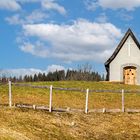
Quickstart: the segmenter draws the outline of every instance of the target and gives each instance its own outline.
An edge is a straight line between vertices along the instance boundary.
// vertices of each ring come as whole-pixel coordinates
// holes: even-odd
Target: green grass
[[[63,81],[59,82],[42,82],[30,83],[28,84],[39,85],[53,85],[54,87],[75,88],[81,89],[85,89],[90,88],[88,89],[105,90],[103,89],[110,90],[119,90],[123,89],[128,90],[140,90],[140,86],[134,86],[104,82],[87,82],[81,81],[83,82],[75,81]],[[27,87],[22,87],[12,86],[12,94],[13,104],[16,103],[36,104],[37,105],[49,105],[49,89],[42,89]],[[58,107],[65,108],[69,107],[71,108],[84,109],[85,105],[85,99],[86,93],[80,92],[69,91],[65,91],[53,90],[53,107]],[[89,93],[89,109],[100,108],[121,108],[121,94],[117,93],[96,93],[92,92],[94,93]],[[128,108],[140,108],[140,102],[139,104],[140,98],[140,94],[130,93],[132,94],[125,94],[125,107]],[[8,85],[1,85],[0,88],[0,104],[8,104]]]
[[[77,140],[77,139],[81,140],[88,139],[86,140],[99,139],[140,139],[140,113],[128,114],[130,113],[104,113],[106,114],[98,113],[92,113],[88,114],[80,113],[50,113],[43,111],[37,111],[25,109],[10,109],[7,107],[0,107],[0,140],[21,140],[25,139],[42,140]],[[140,90],[140,86],[133,86],[114,83],[103,82],[65,81],[59,82],[44,82],[30,83],[28,84],[41,85],[52,85],[55,87],[76,88],[83,89],[98,89],[119,90],[123,89],[132,90]],[[26,103],[40,105],[49,105],[49,89],[38,89],[27,87],[22,87],[12,86],[12,95],[13,103]],[[84,110],[85,104],[85,93],[76,92],[68,91],[61,91],[53,90],[53,107],[59,107],[66,108],[66,107],[82,109]],[[100,108],[121,108],[121,94],[109,93],[89,93],[89,109]],[[140,94],[131,93],[125,95],[125,108],[140,108]],[[0,85],[0,104],[8,104],[8,85]]]
[[[120,84],[116,84],[107,82],[87,82],[81,81],[83,82],[75,81],[62,81],[60,82],[42,82],[30,83],[28,84],[41,85],[53,85],[54,87],[75,88],[81,89],[85,89],[89,88],[90,89],[94,89],[99,90],[97,89],[104,90],[104,89],[111,90],[119,90],[123,89],[128,90],[140,90],[140,86],[133,86]],[[13,103],[23,103],[41,105],[49,105],[49,90],[47,89],[41,89],[26,87],[22,87],[12,86],[12,89]],[[69,91],[65,91],[53,90],[53,107],[58,107],[65,108],[69,107],[71,108],[84,109],[85,105],[85,99],[86,93],[80,92]],[[113,93],[96,93],[92,92],[94,93],[89,93],[89,109],[100,108],[121,108],[121,94]],[[140,104],[139,102],[140,98],[140,94],[136,94],[132,93],[133,94],[125,94],[125,107],[128,108],[140,108]],[[3,103],[7,104],[8,102],[8,86],[6,85],[0,87],[0,94],[2,97],[0,101]]]

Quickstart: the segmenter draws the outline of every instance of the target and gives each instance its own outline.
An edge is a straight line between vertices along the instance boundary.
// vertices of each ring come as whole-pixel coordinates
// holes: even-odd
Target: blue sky
[[[11,72],[20,74],[26,73],[30,71],[30,73],[39,72],[43,71],[44,72],[52,71],[56,69],[60,69],[77,68],[77,66],[83,64],[88,63],[92,65],[93,70],[99,71],[101,73],[105,72],[104,66],[104,62],[109,58],[112,53],[128,28],[132,29],[139,41],[140,35],[140,27],[139,29],[140,21],[139,15],[140,11],[140,0],[133,0],[133,4],[131,0],[120,0],[116,1],[112,0],[0,0],[0,70],[6,70],[10,73]]]

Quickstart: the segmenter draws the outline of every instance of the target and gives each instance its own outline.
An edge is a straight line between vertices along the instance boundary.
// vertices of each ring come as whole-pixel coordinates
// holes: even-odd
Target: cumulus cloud
[[[0,77],[6,76],[7,77],[12,77],[16,76],[16,77],[28,75],[32,75],[40,73],[44,72],[43,71],[39,69],[34,69],[32,68],[28,69],[23,68],[19,69],[6,69],[0,70]]]
[[[40,9],[44,9],[42,10],[47,9],[49,11],[54,10],[52,11],[57,11],[59,13],[63,15],[67,15],[65,14],[67,13],[65,8],[56,2],[56,0],[0,0],[0,9],[4,9],[12,11],[16,11],[22,9],[23,4],[34,3],[38,3],[42,6],[41,7]],[[43,13],[36,11],[35,11],[29,16],[31,17],[27,17],[27,20],[38,20],[42,19],[45,15]],[[15,16],[11,17],[11,20],[10,17],[6,20],[10,20],[8,21],[13,22],[15,21],[14,20],[21,22],[18,16],[17,15],[13,15]],[[11,21],[12,19],[13,21]]]
[[[43,12],[38,10],[34,10],[31,14],[26,17],[25,20],[29,21],[27,22],[31,24],[35,22],[36,23],[44,21],[44,19],[48,17],[48,15],[47,14]]]
[[[55,72],[57,69],[57,71],[62,70],[66,70],[64,66],[58,65],[56,65],[52,64],[54,65],[49,65],[46,69],[46,70],[37,69],[31,68],[26,68],[28,69],[23,68],[19,69],[6,69],[0,70],[0,77],[7,76],[8,77],[12,77],[16,76],[16,77],[28,75],[32,75],[33,76],[35,74],[42,73],[46,73],[47,74],[49,72]]]
[[[110,0],[95,0],[97,1],[93,0],[87,0],[85,1],[87,8],[87,9],[92,10],[94,10],[99,6],[103,8],[107,8],[115,10],[118,9],[125,9],[129,11],[133,10],[138,7],[140,7],[140,0],[132,0],[134,1],[130,0],[116,0],[118,1]]]
[[[10,24],[16,25],[19,24],[23,24],[24,22],[24,20],[20,18],[20,15],[18,14],[16,14],[10,17],[6,17],[5,20]]]
[[[101,13],[95,20],[98,22],[104,23],[108,21],[108,18],[105,13]]]
[[[49,13],[46,13],[46,8],[49,12],[50,11],[52,10],[57,12],[63,15],[66,15],[66,11],[64,7],[60,5],[53,0],[21,0],[23,1],[19,0],[1,0],[0,3],[0,8],[12,10],[15,10],[22,9],[22,5],[25,4],[29,4],[27,3],[33,4],[31,3],[36,3],[40,4],[41,8],[37,10],[38,9],[34,9],[31,13],[29,13],[25,10],[26,11],[21,10],[20,13],[17,13],[11,16],[5,18],[5,19],[9,24],[13,25],[17,25],[30,24],[39,23],[43,22],[50,16]]]
[[[80,20],[76,20],[73,24],[62,25],[56,24],[41,24],[23,25],[23,29],[24,35],[26,38],[30,38],[34,37],[38,38],[38,40],[44,44],[43,47],[36,44],[32,45],[32,42],[26,44],[24,41],[24,45],[20,48],[25,52],[27,52],[37,56],[44,57],[56,58],[61,60],[65,62],[80,61],[105,61],[106,58],[111,54],[112,50],[116,45],[118,41],[122,35],[121,30],[112,24],[110,23],[102,23],[92,22],[82,19],[78,19]]]
[[[84,3],[87,9],[88,10],[95,11],[96,9],[99,5],[97,1],[89,0],[85,0]]]
[[[58,12],[63,15],[66,15],[66,11],[64,7],[55,2],[55,0],[46,0],[42,1],[42,7],[48,10],[54,10]]]
[[[32,44],[29,42],[24,42],[22,46],[20,48],[22,51],[30,53],[33,55],[39,56],[40,57],[44,57],[44,58],[49,56],[49,51],[45,48],[44,44],[39,41],[37,42],[36,42],[33,44]]]
[[[16,14],[10,17],[6,17],[5,20],[10,24],[16,25],[20,24],[18,25],[26,24],[30,24],[43,22],[48,16],[47,14],[39,10],[35,10],[33,11],[29,14],[28,15]]]
[[[12,11],[16,11],[21,9],[21,7],[18,2],[15,1],[17,0],[0,0],[0,9],[4,9]]]
[[[22,3],[32,3],[41,1],[43,0],[16,0],[17,2]]]
[[[48,65],[47,72],[56,72],[54,71],[58,70],[56,71],[65,70],[65,67],[60,65],[50,65],[49,67]]]
[[[133,18],[132,14],[127,12],[121,11],[118,13],[118,15],[121,19],[125,21],[129,21],[133,19]]]

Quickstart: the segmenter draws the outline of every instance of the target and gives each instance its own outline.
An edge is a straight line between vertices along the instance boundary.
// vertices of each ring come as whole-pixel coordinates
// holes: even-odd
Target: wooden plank
[[[15,107],[21,108],[25,108],[39,110],[45,110],[49,111],[49,107],[47,106],[41,106],[28,104],[15,104]]]
[[[15,104],[15,107],[22,108],[24,108],[33,109],[33,105],[25,104]]]
[[[53,108],[52,111],[59,112],[68,112],[68,110],[63,108]]]
[[[132,113],[140,113],[140,109],[125,109],[125,112]]]
[[[44,110],[49,111],[49,107],[45,106],[36,106],[36,110]]]
[[[100,93],[121,93],[121,90],[89,90],[89,92]]]
[[[22,108],[32,109],[39,110],[44,110],[49,111],[50,108],[47,106],[40,106],[36,105],[24,104],[15,104],[15,107]],[[58,112],[82,112],[84,111],[80,109],[76,109],[64,108],[53,108],[52,107],[51,112],[53,111]]]
[[[118,113],[123,111],[120,109],[108,109],[104,108],[102,109],[93,109],[89,110],[89,113],[106,113],[104,112],[109,113]]]
[[[54,90],[58,90],[62,91],[60,90],[65,91],[74,91],[81,92],[85,92],[87,90],[75,88],[63,88],[57,87],[53,87]]]
[[[80,109],[70,109],[70,112],[84,112],[84,110]]]
[[[26,84],[22,84],[14,83],[13,85],[22,87],[26,87],[37,88],[45,88],[49,89],[51,87],[47,86],[36,85]]]
[[[85,90],[84,89],[72,88],[65,88],[57,87],[53,87],[54,90],[58,90],[62,91],[60,90],[65,91],[74,91],[85,92]],[[20,84],[16,83],[13,85],[17,86],[26,87],[39,88],[45,88],[50,89],[50,86],[40,86],[27,84]]]
[[[49,107],[47,106],[43,106],[39,105],[41,106],[37,105],[25,104],[15,104],[15,107],[20,108],[34,109],[37,110],[44,110],[49,111]],[[122,112],[122,109],[109,109],[103,108],[101,109],[92,109],[87,112],[92,113],[106,113],[104,112],[109,113],[117,113]],[[59,112],[85,112],[81,109],[77,109],[63,108],[52,108],[51,112],[52,111]],[[126,110],[125,108],[125,112],[132,113],[140,113],[140,109],[131,109],[127,108]]]
[[[106,112],[109,113],[118,113],[123,111],[120,109],[106,109]]]
[[[103,111],[103,109],[93,109],[89,110],[89,113],[102,113]]]

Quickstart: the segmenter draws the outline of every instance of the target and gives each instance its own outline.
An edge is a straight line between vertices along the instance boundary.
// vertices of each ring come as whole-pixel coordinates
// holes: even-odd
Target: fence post
[[[124,101],[124,89],[122,89],[122,112],[125,112]]]
[[[11,85],[11,81],[9,81],[9,107],[12,107],[12,92]]]
[[[50,89],[50,94],[49,107],[49,112],[52,112],[52,92],[53,86],[51,84]]]
[[[87,89],[86,92],[86,97],[85,110],[86,115],[88,112],[88,99],[89,93],[89,89]]]

